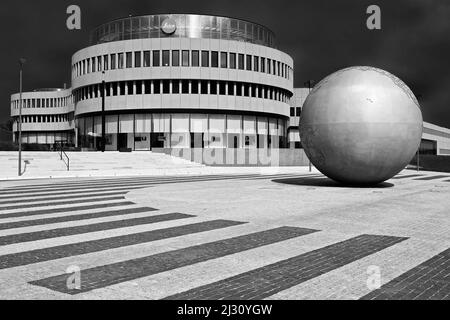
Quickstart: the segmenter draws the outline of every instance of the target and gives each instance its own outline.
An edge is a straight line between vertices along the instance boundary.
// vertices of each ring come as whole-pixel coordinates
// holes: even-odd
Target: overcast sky
[[[10,94],[18,91],[18,57],[25,57],[27,61],[24,77],[24,91],[37,88],[70,86],[70,68],[71,54],[88,45],[89,31],[97,25],[122,16],[158,13],[194,13],[231,16],[246,19],[265,25],[275,32],[279,48],[292,56],[295,62],[295,86],[300,88],[307,79],[320,80],[329,74],[342,68],[354,65],[368,65],[384,69],[396,75],[407,83],[420,99],[426,121],[440,125],[450,127],[450,0],[399,0],[391,1],[341,0],[280,0],[274,1],[220,0],[83,0],[79,1],[51,0],[0,0],[0,24],[2,47],[0,58],[2,68],[0,79],[0,122],[7,120],[10,112]],[[80,5],[82,12],[82,31],[69,31],[66,27],[66,8],[72,4]],[[366,27],[366,9],[371,4],[380,5],[382,12],[382,31],[369,31]]]

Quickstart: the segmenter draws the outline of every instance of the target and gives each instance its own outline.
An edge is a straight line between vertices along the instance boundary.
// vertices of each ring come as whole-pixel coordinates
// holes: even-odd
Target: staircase
[[[22,160],[28,164],[22,164],[24,178],[71,176],[105,176],[128,175],[152,175],[183,174],[188,173],[189,169],[201,168],[205,166],[190,161],[168,155],[158,153],[146,152],[121,153],[117,152],[66,152],[70,162],[70,172],[65,162],[60,160],[60,153],[52,152],[22,152]],[[0,179],[12,179],[17,178],[18,155],[17,152],[0,152]]]

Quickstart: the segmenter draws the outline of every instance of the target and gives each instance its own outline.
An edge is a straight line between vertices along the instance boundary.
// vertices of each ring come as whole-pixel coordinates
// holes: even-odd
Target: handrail
[[[59,148],[60,160],[62,160],[65,164],[67,168],[67,171],[70,171],[70,159],[66,153],[63,149],[63,144],[61,143],[56,143],[56,144]],[[63,154],[64,156],[66,158],[63,158]]]

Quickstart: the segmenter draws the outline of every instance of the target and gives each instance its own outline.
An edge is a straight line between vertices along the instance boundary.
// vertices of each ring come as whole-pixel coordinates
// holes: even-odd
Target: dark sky
[[[0,57],[2,69],[0,79],[0,123],[8,119],[10,110],[10,94],[18,91],[18,58],[23,56],[28,60],[25,71],[24,90],[47,87],[62,87],[65,82],[70,86],[70,68],[71,54],[88,45],[88,37],[90,29],[104,22],[131,14],[135,15],[155,13],[194,13],[231,16],[258,22],[272,29],[276,34],[278,47],[292,56],[295,62],[295,86],[300,87],[308,79],[320,80],[329,74],[342,68],[354,65],[368,65],[385,69],[405,81],[420,98],[425,120],[443,126],[450,127],[450,0],[398,0],[394,1],[338,0],[279,0],[275,1],[177,0],[117,0],[45,1],[1,0],[0,5],[0,25],[2,46]],[[369,31],[366,27],[366,8],[371,4],[380,5],[382,12],[382,31]],[[66,27],[66,8],[72,4],[80,5],[82,12],[82,31],[69,31]]]

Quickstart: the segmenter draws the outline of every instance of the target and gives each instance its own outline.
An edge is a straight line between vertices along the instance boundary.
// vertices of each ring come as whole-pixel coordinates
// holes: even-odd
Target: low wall
[[[450,172],[450,156],[446,156],[424,155],[420,155],[419,161],[419,165],[421,170],[429,171],[446,172]],[[411,166],[417,166],[417,156],[416,156],[412,159],[411,164]]]
[[[202,149],[163,148],[159,149],[152,149],[153,152],[166,154],[209,166],[257,166],[261,167],[280,166],[309,166],[309,161],[303,149]]]

